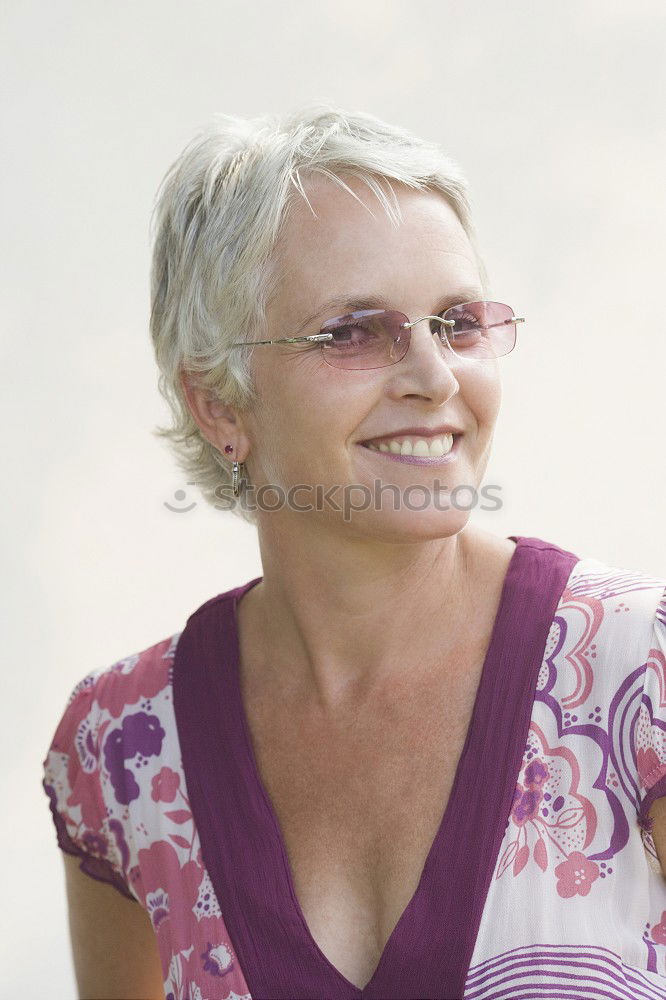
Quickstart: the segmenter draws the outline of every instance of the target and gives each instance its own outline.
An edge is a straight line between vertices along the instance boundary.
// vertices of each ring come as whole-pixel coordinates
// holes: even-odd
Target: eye
[[[456,323],[452,330],[456,334],[464,333],[470,330],[477,330],[484,327],[483,321],[485,317],[485,304],[482,302],[465,302],[452,306],[443,314],[444,318],[451,319]]]
[[[353,323],[342,324],[334,328],[330,328],[326,331],[333,334],[333,340],[328,342],[330,345],[343,350],[349,348],[357,348],[361,346],[365,346],[377,339],[377,335],[371,328],[369,322],[357,321]]]
[[[384,327],[379,315],[375,316],[362,316],[351,314],[325,322],[321,332],[331,333],[334,339],[323,342],[324,349],[335,349],[342,352],[349,350],[356,350],[370,347],[382,339],[384,332]]]
[[[478,317],[471,313],[464,310],[460,315],[456,317],[456,323],[460,323],[463,327],[468,324],[474,326],[478,326],[480,321],[479,321]]]

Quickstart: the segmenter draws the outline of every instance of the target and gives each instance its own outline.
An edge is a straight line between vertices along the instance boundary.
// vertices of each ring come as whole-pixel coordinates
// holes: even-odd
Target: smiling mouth
[[[421,436],[403,436],[393,439],[375,439],[360,443],[367,449],[387,454],[428,458],[437,458],[445,456],[451,450],[462,435],[458,433],[444,433],[428,438]]]
[[[427,439],[421,437],[399,440],[368,442],[358,442],[365,449],[390,459],[414,464],[435,465],[453,460],[457,454],[459,440],[463,434],[439,435],[435,438]]]

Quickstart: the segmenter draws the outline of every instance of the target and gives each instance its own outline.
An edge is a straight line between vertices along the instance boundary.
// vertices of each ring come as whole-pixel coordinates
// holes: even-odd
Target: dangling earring
[[[244,464],[235,460],[232,464],[232,488],[234,497],[239,497],[242,489],[242,482],[244,478]],[[229,454],[233,451],[233,447],[229,444],[225,446],[225,453]]]

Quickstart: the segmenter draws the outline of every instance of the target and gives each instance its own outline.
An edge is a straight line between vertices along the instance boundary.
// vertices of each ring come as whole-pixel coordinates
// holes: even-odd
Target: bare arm
[[[78,858],[64,853],[71,942],[80,1000],[164,1000],[162,971],[154,932],[148,915],[139,904],[123,897],[113,886],[99,881],[80,871]]]
[[[666,796],[658,798],[654,801],[648,813],[654,822],[652,834],[657,855],[659,859],[662,870],[662,874],[666,875]]]

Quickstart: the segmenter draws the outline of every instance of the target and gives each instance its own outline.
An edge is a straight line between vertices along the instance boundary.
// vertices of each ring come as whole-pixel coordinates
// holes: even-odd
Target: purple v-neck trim
[[[510,813],[528,733],[538,673],[554,614],[578,556],[540,539],[510,535],[517,543],[508,568],[468,730],[446,809],[428,855],[418,887],[391,934],[375,972],[361,991],[330,963],[311,936],[295,894],[288,859],[278,821],[258,772],[241,697],[236,607],[244,594],[261,580],[262,576],[209,600],[190,616],[176,647],[173,681],[174,707],[185,776],[204,861],[211,878],[231,940],[253,1000],[416,1000],[461,997],[492,875]]]

